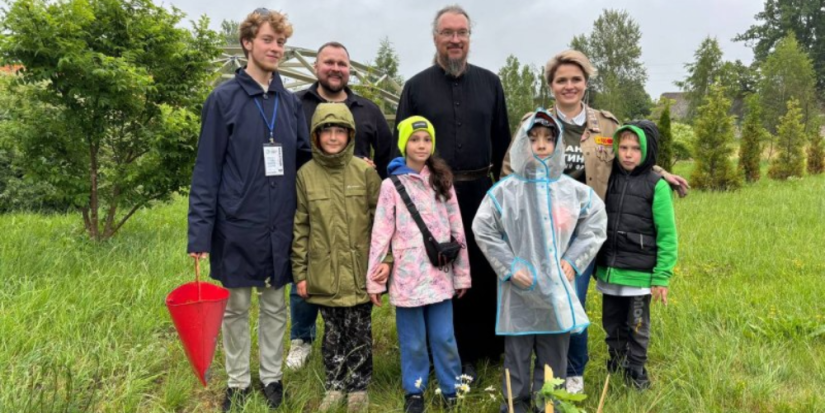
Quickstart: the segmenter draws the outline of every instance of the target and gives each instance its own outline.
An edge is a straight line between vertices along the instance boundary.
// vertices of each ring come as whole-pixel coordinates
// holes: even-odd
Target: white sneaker
[[[574,376],[566,378],[565,383],[565,387],[567,392],[571,394],[578,394],[583,393],[584,387],[584,383],[583,376]]]
[[[286,359],[286,367],[293,370],[301,369],[306,362],[312,350],[312,344],[299,339],[291,340],[290,350]]]

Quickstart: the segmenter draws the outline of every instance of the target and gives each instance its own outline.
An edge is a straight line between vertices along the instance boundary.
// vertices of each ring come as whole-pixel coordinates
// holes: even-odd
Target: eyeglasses
[[[455,30],[446,29],[436,32],[439,36],[446,39],[450,39],[457,35],[459,39],[468,39],[471,33],[469,30],[462,29],[457,31]]]
[[[269,10],[266,8],[256,8],[253,13],[259,14],[262,16],[267,16],[270,14],[270,10]]]

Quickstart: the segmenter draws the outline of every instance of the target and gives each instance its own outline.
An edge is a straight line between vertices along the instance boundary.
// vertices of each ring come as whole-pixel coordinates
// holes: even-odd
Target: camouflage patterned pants
[[[371,379],[373,367],[372,363],[371,302],[351,307],[332,307],[318,306],[324,321],[325,330],[322,346],[322,350],[326,374],[325,387],[327,391],[337,391],[348,392],[365,391]]]

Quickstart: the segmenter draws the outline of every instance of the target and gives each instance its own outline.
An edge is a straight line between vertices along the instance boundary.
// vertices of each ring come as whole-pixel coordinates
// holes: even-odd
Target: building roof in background
[[[688,108],[688,103],[685,97],[685,92],[665,92],[667,93],[662,93],[661,98],[666,98],[675,102],[671,107],[671,118],[680,120],[684,120],[687,116]]]
[[[0,66],[0,73],[7,74],[13,74],[17,72],[19,70],[23,68],[23,66],[21,65],[3,65],[5,66]]]

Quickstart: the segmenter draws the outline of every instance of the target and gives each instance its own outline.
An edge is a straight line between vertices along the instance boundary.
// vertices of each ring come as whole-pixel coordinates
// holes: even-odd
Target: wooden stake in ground
[[[599,404],[597,411],[597,413],[602,413],[607,392],[609,387],[610,375],[608,374],[601,396]]]
[[[509,369],[505,369],[507,397],[508,401],[509,413],[515,413],[513,402],[512,390],[511,385],[510,374]]]
[[[545,383],[552,381],[554,377],[552,369],[549,365],[544,365],[544,379]],[[545,413],[554,413],[554,406],[551,398],[546,402],[545,407]]]

